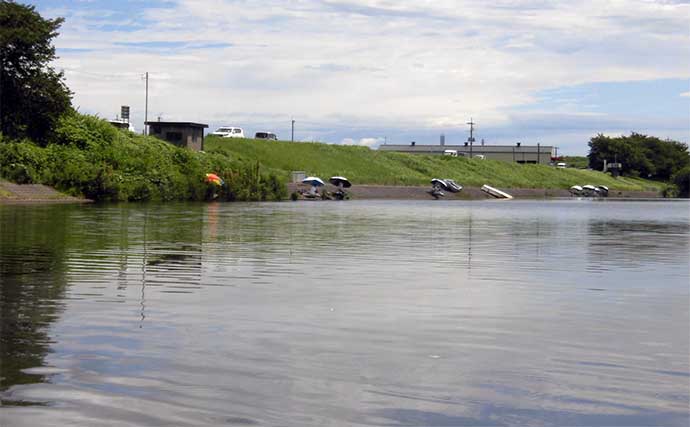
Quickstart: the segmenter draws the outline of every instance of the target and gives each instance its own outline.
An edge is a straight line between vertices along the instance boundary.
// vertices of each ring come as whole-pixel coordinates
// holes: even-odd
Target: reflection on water
[[[569,201],[465,202],[386,202],[81,206],[0,206],[0,425],[10,425],[443,425],[447,426],[566,425],[688,426],[690,414],[689,320],[690,206],[686,203]]]

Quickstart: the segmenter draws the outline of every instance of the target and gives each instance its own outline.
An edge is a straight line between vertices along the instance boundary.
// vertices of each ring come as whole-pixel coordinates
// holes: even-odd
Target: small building
[[[185,147],[197,151],[203,150],[204,133],[204,129],[209,127],[207,124],[203,124],[190,122],[174,122],[152,121],[147,121],[145,124],[149,126],[149,135],[159,138],[179,147]]]
[[[393,151],[413,154],[442,155],[449,150],[456,151],[458,156],[471,157],[482,157],[488,159],[525,164],[543,164],[548,165],[555,151],[555,147],[543,145],[524,145],[520,143],[513,145],[469,145],[467,142],[462,145],[426,145],[413,143],[406,145],[389,145],[385,144],[378,147],[380,151]]]

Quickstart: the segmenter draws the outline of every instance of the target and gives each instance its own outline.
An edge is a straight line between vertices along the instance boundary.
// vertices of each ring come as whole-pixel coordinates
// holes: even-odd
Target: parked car
[[[556,167],[559,168],[566,168],[567,166],[567,164],[563,162],[560,162],[556,164]]]
[[[211,135],[218,136],[225,138],[245,138],[244,133],[242,128],[229,126],[219,128],[215,131],[211,133]]]
[[[444,150],[443,155],[446,156],[458,157],[458,153],[457,150]]]
[[[256,132],[255,135],[255,139],[257,139],[278,140],[277,135],[273,133],[269,132]]]

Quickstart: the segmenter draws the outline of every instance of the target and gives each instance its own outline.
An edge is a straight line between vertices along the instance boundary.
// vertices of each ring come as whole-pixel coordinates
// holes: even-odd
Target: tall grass
[[[451,178],[465,186],[480,186],[486,184],[508,188],[545,188],[554,189],[586,184],[603,185],[620,190],[659,190],[663,184],[634,178],[615,178],[598,171],[572,169],[559,169],[545,165],[518,164],[491,160],[471,159],[460,157],[436,156],[377,151],[364,147],[335,145],[315,143],[296,143],[247,139],[220,138],[211,136],[206,139],[205,146],[208,152],[229,156],[241,161],[258,161],[268,169],[286,178],[291,171],[299,170],[325,178],[335,175],[344,175],[357,184],[406,185],[427,185],[432,177]]]

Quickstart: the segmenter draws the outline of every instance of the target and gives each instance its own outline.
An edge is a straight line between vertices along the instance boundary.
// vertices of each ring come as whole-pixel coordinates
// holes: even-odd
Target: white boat
[[[488,185],[482,185],[481,190],[491,195],[496,198],[507,199],[511,199],[514,197],[509,194],[500,190],[495,188]]]

